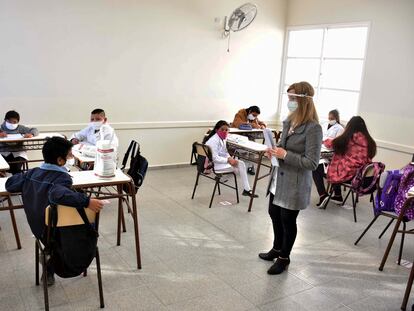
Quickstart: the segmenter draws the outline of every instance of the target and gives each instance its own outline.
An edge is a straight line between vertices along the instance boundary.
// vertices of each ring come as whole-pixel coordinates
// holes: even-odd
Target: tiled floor
[[[225,206],[219,203],[225,201],[236,202],[233,190],[223,188],[222,195],[216,197],[212,209],[207,209],[212,187],[211,181],[203,179],[194,200],[190,199],[195,176],[195,167],[189,168],[150,170],[138,196],[141,245],[143,260],[143,270],[135,270],[134,244],[131,218],[127,218],[128,232],[123,234],[121,247],[116,247],[116,219],[115,202],[102,213],[99,245],[100,245],[106,310],[198,310],[289,310],[356,310],[399,310],[409,271],[409,269],[395,265],[397,243],[383,272],[378,271],[378,266],[389,237],[390,232],[380,241],[377,237],[386,222],[382,219],[356,247],[352,244],[373,215],[367,199],[362,199],[358,207],[358,224],[353,222],[352,211],[331,204],[326,211],[311,207],[300,213],[298,220],[298,237],[291,258],[291,264],[288,272],[278,276],[267,276],[266,271],[271,264],[258,259],[257,253],[270,248],[272,237],[270,220],[267,214],[267,201],[264,195],[266,180],[259,183],[259,198],[255,201],[252,213],[247,213],[247,198],[242,196],[240,204]],[[34,244],[23,211],[19,210],[16,214],[24,248],[17,251],[7,211],[0,214],[0,310],[38,310],[43,308],[42,288],[34,286]],[[50,288],[50,300],[53,310],[99,310],[95,267],[91,267],[88,276],[71,279],[58,279],[55,285]],[[414,257],[412,237],[408,236],[403,257],[410,260]],[[317,197],[312,198],[313,205]]]

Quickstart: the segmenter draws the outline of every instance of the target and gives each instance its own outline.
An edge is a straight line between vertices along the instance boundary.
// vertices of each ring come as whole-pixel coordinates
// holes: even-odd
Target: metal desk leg
[[[253,184],[252,193],[252,195],[250,199],[248,210],[248,212],[251,212],[252,204],[253,204],[254,196],[256,189],[256,187],[259,176],[261,164],[262,164],[263,152],[260,152],[259,155],[259,159],[257,165],[256,172]]]
[[[132,215],[134,223],[135,242],[136,250],[137,265],[138,269],[142,269],[141,262],[140,245],[139,238],[138,217],[137,207],[136,200],[136,194],[135,187],[132,182],[129,185],[129,193],[131,194],[132,206]]]
[[[381,271],[383,271],[384,266],[388,257],[389,253],[391,249],[397,233],[399,229],[401,223],[405,214],[405,212],[410,203],[414,198],[411,198],[407,199],[402,208],[399,215],[392,234],[389,241],[388,245],[382,259],[379,269]]]
[[[122,208],[122,185],[118,185],[117,187],[117,191],[119,196],[118,201],[118,211],[117,230],[117,246],[120,246],[121,240],[121,220],[123,211]]]
[[[14,232],[15,237],[18,250],[19,249],[21,249],[21,245],[19,235],[17,226],[15,218],[14,211],[13,209],[10,209],[10,215]],[[12,206],[12,202],[10,196],[7,197],[8,205],[10,207]]]

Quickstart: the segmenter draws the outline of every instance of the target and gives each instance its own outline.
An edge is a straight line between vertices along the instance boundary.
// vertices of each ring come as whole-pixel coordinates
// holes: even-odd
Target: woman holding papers
[[[244,189],[242,195],[247,196],[253,196],[249,183],[247,175],[245,163],[230,156],[227,150],[226,141],[229,129],[229,124],[225,121],[222,120],[217,122],[213,130],[209,134],[205,140],[207,145],[211,148],[214,167],[217,172],[224,171],[233,170],[241,175],[242,181]],[[256,194],[254,197],[258,197]]]
[[[269,194],[269,214],[273,223],[274,239],[272,249],[266,253],[260,253],[259,257],[264,260],[272,261],[276,259],[275,263],[268,269],[268,274],[280,274],[290,265],[290,254],[295,241],[297,232],[296,219],[300,211],[309,206],[312,182],[312,171],[318,167],[322,140],[322,129],[318,122],[318,117],[313,100],[314,90],[308,82],[300,82],[291,85],[288,89],[288,106],[290,114],[283,123],[283,130],[281,140],[278,146],[268,149],[268,158],[277,157],[279,166],[273,166],[267,193]]]

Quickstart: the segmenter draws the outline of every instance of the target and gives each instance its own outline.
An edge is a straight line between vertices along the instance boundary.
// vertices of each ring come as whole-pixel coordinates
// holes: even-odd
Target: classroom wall
[[[397,168],[407,163],[414,152],[414,98],[412,90],[414,83],[414,0],[345,0],[288,0],[287,26],[358,22],[369,21],[371,24],[366,58],[365,73],[362,84],[362,90],[360,102],[359,113],[364,117],[371,132],[380,146],[377,159],[386,163],[389,168]]]
[[[278,97],[285,25],[286,0],[255,0],[259,10],[256,20],[244,31],[232,34],[230,52],[227,52],[227,40],[221,37],[223,18],[246,1],[226,0],[153,0],[149,1],[81,0],[39,0],[35,1],[15,0],[0,0],[0,99],[1,113],[14,108],[22,114],[22,123],[35,125],[43,131],[55,131],[70,133],[86,125],[91,110],[97,107],[104,108],[121,141],[121,153],[125,150],[130,139],[137,139],[142,145],[142,150],[152,166],[188,163],[192,142],[200,139],[204,132],[219,119],[231,120],[238,109],[252,105],[261,106],[263,120],[275,123]]]

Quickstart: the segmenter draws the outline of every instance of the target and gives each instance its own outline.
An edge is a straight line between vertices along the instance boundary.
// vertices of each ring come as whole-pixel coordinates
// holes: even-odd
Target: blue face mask
[[[291,112],[295,111],[297,109],[298,105],[297,101],[295,101],[289,100],[287,104],[288,110]]]

